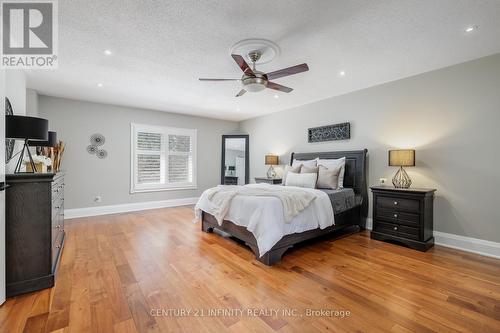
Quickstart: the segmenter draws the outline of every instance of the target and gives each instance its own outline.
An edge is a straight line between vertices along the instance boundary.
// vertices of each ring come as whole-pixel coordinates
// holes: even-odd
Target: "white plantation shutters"
[[[170,183],[187,182],[192,182],[193,169],[192,166],[192,141],[190,135],[168,134],[168,175]]]
[[[144,132],[137,132],[137,144],[136,148],[137,156],[137,184],[158,184],[164,182],[164,172],[162,172],[162,134],[158,133]]]
[[[196,187],[195,172],[196,130],[136,124],[132,124],[131,128],[132,148],[131,192],[194,188]]]

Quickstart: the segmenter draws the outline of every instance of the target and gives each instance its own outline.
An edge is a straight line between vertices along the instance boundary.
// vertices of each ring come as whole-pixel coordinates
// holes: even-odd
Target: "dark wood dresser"
[[[282,179],[280,178],[275,178],[259,177],[255,177],[255,182],[258,183],[265,183],[275,185],[281,185],[282,183]]]
[[[433,230],[433,202],[435,189],[401,189],[385,186],[376,186],[371,188],[373,195],[373,226],[371,234],[371,238],[384,241],[393,241],[401,243],[416,250],[425,251],[434,245]]]
[[[64,173],[36,173],[34,174],[20,174],[6,175],[6,183],[10,186],[6,192],[6,267],[7,297],[13,296],[54,286],[55,276],[65,237],[64,226]]]

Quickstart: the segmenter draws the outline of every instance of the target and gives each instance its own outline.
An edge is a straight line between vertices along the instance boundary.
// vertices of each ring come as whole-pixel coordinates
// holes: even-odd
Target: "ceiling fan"
[[[242,85],[242,88],[236,96],[237,97],[244,95],[247,91],[252,92],[258,92],[268,88],[287,93],[291,92],[294,89],[269,81],[279,78],[304,72],[309,70],[308,66],[306,63],[267,73],[256,70],[256,63],[260,58],[262,54],[258,51],[253,51],[248,54],[248,56],[252,62],[252,67],[250,67],[241,55],[233,54],[231,55],[232,57],[243,72],[241,79],[221,79],[199,78],[200,81],[240,81]]]

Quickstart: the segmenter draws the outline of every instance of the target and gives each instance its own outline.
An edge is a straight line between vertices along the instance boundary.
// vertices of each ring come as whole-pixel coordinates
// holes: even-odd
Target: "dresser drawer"
[[[410,213],[396,210],[384,209],[377,209],[376,214],[376,218],[381,219],[398,224],[403,224],[411,226],[418,227],[420,220],[420,215],[415,213]]]
[[[64,232],[62,231],[58,231],[56,235],[56,239],[54,243],[53,241],[52,248],[52,270],[54,270],[55,265],[59,256],[59,252],[61,251],[62,247],[63,238]]]
[[[418,240],[419,238],[420,229],[417,228],[400,225],[398,228],[398,236],[401,237],[411,239]]]
[[[374,231],[379,232],[386,234],[395,235],[397,236],[398,232],[398,227],[400,227],[396,224],[390,223],[388,223],[384,221],[380,221],[376,220],[375,222],[374,220],[374,225],[373,229]]]
[[[377,208],[387,208],[412,212],[418,213],[420,210],[420,204],[419,200],[417,200],[402,198],[381,196],[377,196]]]
[[[404,238],[418,240],[420,235],[420,229],[416,227],[411,227],[394,223],[390,223],[383,221],[376,220],[374,223],[373,231],[379,232],[385,234],[392,235]]]

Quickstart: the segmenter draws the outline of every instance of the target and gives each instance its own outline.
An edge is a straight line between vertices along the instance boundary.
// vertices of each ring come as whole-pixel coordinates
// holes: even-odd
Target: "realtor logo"
[[[54,0],[36,1],[16,1],[1,1],[2,15],[2,37],[1,68],[36,69],[36,68],[49,69],[57,68],[57,2]]]

